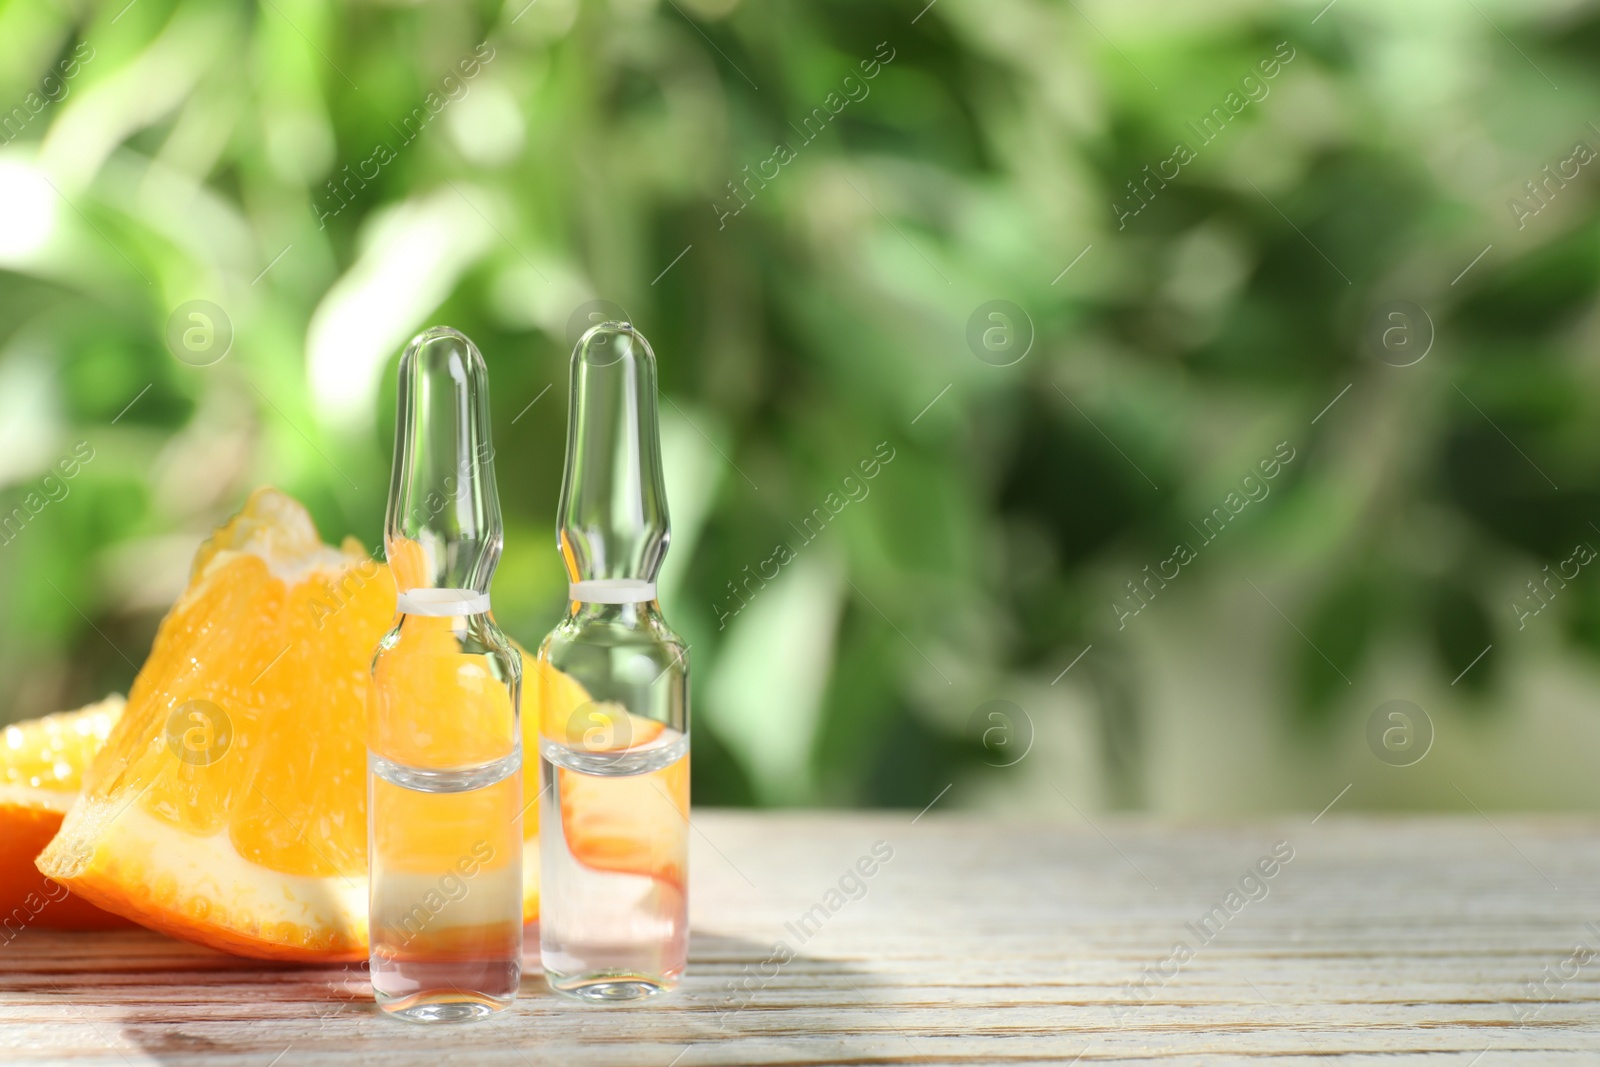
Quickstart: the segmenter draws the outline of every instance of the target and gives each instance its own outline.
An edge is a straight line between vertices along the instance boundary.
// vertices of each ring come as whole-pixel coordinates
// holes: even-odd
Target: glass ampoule
[[[570,578],[568,614],[544,640],[539,655],[542,716],[540,742],[541,955],[548,982],[558,992],[586,1000],[617,1001],[653,995],[676,986],[687,964],[687,859],[689,795],[688,650],[663,619],[654,584],[671,538],[658,432],[655,361],[647,341],[628,323],[607,322],[587,331],[572,356],[567,455],[560,506],[558,543]]]
[[[376,1001],[386,1012],[416,1021],[460,1021],[483,1017],[511,1004],[520,984],[522,940],[522,752],[520,740],[521,659],[490,616],[490,582],[503,545],[503,527],[495,483],[485,362],[470,340],[455,330],[438,326],[415,337],[400,360],[395,454],[385,530],[386,555],[398,589],[397,619],[373,656],[368,725],[370,974]]]

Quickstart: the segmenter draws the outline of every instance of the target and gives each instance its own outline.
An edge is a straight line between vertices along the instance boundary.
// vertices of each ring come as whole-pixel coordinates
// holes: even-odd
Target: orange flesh
[[[74,712],[62,713],[6,727],[0,734],[0,943],[11,940],[29,926],[57,929],[104,929],[128,926],[128,921],[99,909],[45,878],[34,866],[35,859],[55,835],[80,786],[82,771],[103,743],[123,709],[123,698],[116,696]]]
[[[162,623],[151,653],[131,691],[127,711],[86,774],[84,794],[39,862],[41,870],[101,905],[171,934],[248,955],[325,960],[358,958],[365,953],[366,791],[365,725],[370,655],[394,617],[395,591],[386,567],[367,561],[353,541],[338,551],[323,545],[303,508],[275,490],[261,490],[197,552],[192,583]]]

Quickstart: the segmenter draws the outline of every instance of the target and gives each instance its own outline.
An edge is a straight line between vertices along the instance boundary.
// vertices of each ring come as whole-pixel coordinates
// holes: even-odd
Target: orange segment
[[[0,798],[16,803],[31,795],[39,805],[56,806],[63,813],[82,785],[82,772],[102,746],[124,709],[125,701],[121,695],[112,695],[101,701],[70,712],[64,712],[7,726],[0,733]]]
[[[365,709],[367,657],[392,618],[395,592],[386,571],[348,542],[342,551],[323,545],[303,507],[279,492],[262,489],[198,551],[189,587],[170,611],[131,690],[127,711],[85,776],[85,790],[38,867],[93,902],[165,932],[226,950],[272,957],[359,958],[365,945]]]
[[[56,834],[80,787],[82,772],[102,745],[125,707],[123,697],[116,695],[84,708],[12,725],[0,732],[0,943],[10,940],[29,924],[54,929],[101,929],[127,926],[126,920],[98,909],[45,877],[34,867],[34,860]]]

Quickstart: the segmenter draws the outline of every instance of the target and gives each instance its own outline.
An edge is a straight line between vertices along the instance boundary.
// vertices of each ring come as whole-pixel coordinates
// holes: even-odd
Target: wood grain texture
[[[641,1006],[598,1008],[557,999],[532,972],[514,1009],[489,1023],[428,1029],[379,1017],[360,970],[260,965],[139,932],[66,934],[31,928],[0,948],[0,1063],[273,1067],[353,1065],[708,1065],[1065,1063],[1212,1064],[1600,1064],[1600,957],[1573,956],[1578,944],[1600,951],[1600,822],[1590,819],[1489,816],[1392,819],[1310,818],[1183,826],[1125,817],[1028,827],[938,814],[788,815],[697,812],[694,817],[691,974],[675,994]],[[878,841],[894,855],[860,884],[845,876]],[[1277,847],[1294,855],[1265,878],[1256,866]],[[1209,940],[1190,927],[1209,913]],[[1526,983],[1548,979],[1536,997]]]

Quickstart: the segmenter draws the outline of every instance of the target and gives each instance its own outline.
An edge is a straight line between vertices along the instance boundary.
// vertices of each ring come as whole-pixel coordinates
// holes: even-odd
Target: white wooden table
[[[591,1007],[555,998],[531,972],[516,1007],[490,1022],[428,1029],[379,1017],[358,968],[309,969],[238,960],[141,932],[103,935],[27,931],[0,949],[0,1064],[205,1065],[651,1065],[1057,1063],[1216,1064],[1600,1064],[1600,958],[1573,951],[1580,942],[1600,955],[1600,820],[1503,816],[1379,819],[1324,816],[1192,826],[1118,817],[1024,826],[977,818],[904,813],[783,815],[695,812],[691,974],[675,994],[639,1006]],[[845,896],[858,885],[845,875],[881,841],[894,855]],[[1245,882],[1278,841],[1294,858]]]

